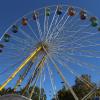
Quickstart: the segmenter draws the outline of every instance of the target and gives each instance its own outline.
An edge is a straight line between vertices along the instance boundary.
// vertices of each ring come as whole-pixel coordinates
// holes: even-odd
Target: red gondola
[[[74,16],[76,13],[75,9],[73,7],[69,7],[68,10],[68,15],[70,16]]]

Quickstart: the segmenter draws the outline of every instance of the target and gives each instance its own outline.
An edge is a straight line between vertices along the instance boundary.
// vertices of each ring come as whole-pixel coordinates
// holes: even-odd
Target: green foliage
[[[8,94],[17,94],[21,95],[23,91],[23,89],[22,89],[19,91],[15,92],[14,89],[10,88],[6,88],[8,89],[4,89],[0,92],[0,96]],[[39,87],[35,87],[34,92],[32,98],[32,100],[39,100],[40,92],[40,91]],[[41,96],[40,100],[46,100],[46,95],[44,89],[41,89]],[[29,97],[29,93],[31,92],[32,88],[31,86],[30,89],[25,92],[24,96]]]
[[[96,84],[91,81],[91,77],[89,75],[85,74],[86,75],[81,75],[80,77],[75,79],[75,85],[72,86],[72,87],[79,99],[79,100],[83,99],[81,98],[83,97],[90,92],[93,88],[94,86],[95,88]],[[57,93],[59,100],[74,100],[74,99],[70,91],[71,90],[66,90],[64,86],[62,89],[57,92]],[[100,88],[98,88],[96,92],[94,92],[96,93],[92,95],[88,100],[93,100],[91,99],[95,96],[100,96]],[[91,86],[87,84],[91,84],[93,87],[89,87]],[[52,100],[56,100],[54,97]],[[83,80],[86,82],[81,81]]]

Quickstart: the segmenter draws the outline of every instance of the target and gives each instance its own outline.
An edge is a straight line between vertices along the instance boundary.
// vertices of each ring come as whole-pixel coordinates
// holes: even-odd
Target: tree
[[[79,99],[79,100],[83,99],[81,98],[83,97],[90,92],[93,88],[94,87],[96,87],[96,84],[91,81],[91,76],[87,74],[83,74],[85,75],[82,75],[78,78],[75,79],[75,85],[72,86],[72,87]],[[62,89],[57,92],[57,93],[59,100],[67,100],[65,99],[70,100],[74,100],[74,99],[70,91],[65,89],[65,87],[62,88]],[[92,96],[92,97],[91,97],[87,100],[92,100],[93,97],[94,96],[100,96],[100,87],[99,87]],[[90,83],[92,86],[91,88],[89,85]],[[54,97],[52,100],[56,100]],[[84,81],[85,82],[82,81],[83,79]]]
[[[40,96],[40,100],[46,100],[46,96],[45,92],[43,88],[41,90],[41,97],[40,94],[40,88],[39,87],[35,87],[34,90],[33,97],[32,95],[32,100],[39,100],[39,96]],[[10,88],[5,89],[5,88],[1,91],[0,92],[0,96],[8,94],[16,94],[21,95],[24,89],[24,88],[19,91],[14,91],[14,89]],[[30,87],[28,91],[25,92],[24,96],[29,97],[29,94],[32,89],[32,87]]]
[[[46,96],[45,92],[43,88],[41,89],[39,87],[35,87],[34,90],[33,97],[32,95],[32,100],[39,100],[39,96],[40,98],[40,100],[46,100]],[[25,96],[28,97],[29,97],[29,95],[31,91],[33,88],[31,86],[28,91],[25,92]],[[40,92],[41,90],[41,95],[40,96]]]
[[[94,84],[91,80],[91,76],[87,74],[83,74],[85,75],[81,75],[78,79],[77,77],[75,81],[75,86],[74,84],[73,88],[75,92],[79,98],[80,99],[81,99],[93,89],[94,86],[95,88],[96,84]],[[91,88],[89,84],[93,85],[92,86]],[[85,82],[80,81],[83,80]]]

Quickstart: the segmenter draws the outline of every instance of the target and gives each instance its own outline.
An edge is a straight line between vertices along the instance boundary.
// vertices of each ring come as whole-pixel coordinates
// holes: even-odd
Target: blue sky
[[[100,18],[100,10],[99,12],[100,6],[100,0],[0,0],[0,36],[2,35],[7,28],[8,27],[15,21],[22,16],[27,13],[35,9],[50,5],[61,4],[72,5],[87,9],[87,10],[91,12],[96,16]]]
[[[5,30],[6,30],[8,26],[12,24],[14,21],[28,12],[29,12],[35,9],[49,5],[61,4],[65,4],[77,6],[84,8],[91,12],[95,15],[99,17],[100,19],[100,12],[97,10],[100,9],[100,0],[0,0],[0,33],[1,35],[4,31]]]

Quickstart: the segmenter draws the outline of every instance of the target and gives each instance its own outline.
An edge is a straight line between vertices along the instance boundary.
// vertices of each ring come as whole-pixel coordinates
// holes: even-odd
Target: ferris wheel
[[[80,79],[85,85],[88,85],[88,88],[94,89],[94,86],[90,83],[85,80],[79,78],[80,74],[87,73],[95,75],[98,79],[99,77],[100,71],[99,73],[100,68],[97,66],[100,66],[100,24],[98,18],[86,10],[81,8],[72,6],[64,5],[55,5],[46,7],[38,9],[37,9],[25,15],[16,21],[8,28],[0,39],[0,86],[0,91],[4,88],[8,86],[10,86],[14,87],[15,92],[16,91],[20,88],[19,86],[25,87],[25,91],[24,89],[23,94],[29,89],[29,87],[33,86],[33,90],[29,93],[29,97],[27,98],[31,98],[34,92],[34,90],[35,86],[39,86],[41,89],[42,87],[48,96],[50,94],[51,97],[55,96],[56,99],[59,100],[56,94],[58,90],[62,87],[62,83],[64,85],[66,89],[69,89],[75,100],[79,100],[78,97],[75,92],[71,86],[72,80],[76,77]],[[87,98],[88,94],[84,96],[82,100],[84,100]],[[39,100],[40,100],[42,92],[41,90],[40,92],[40,96]]]

